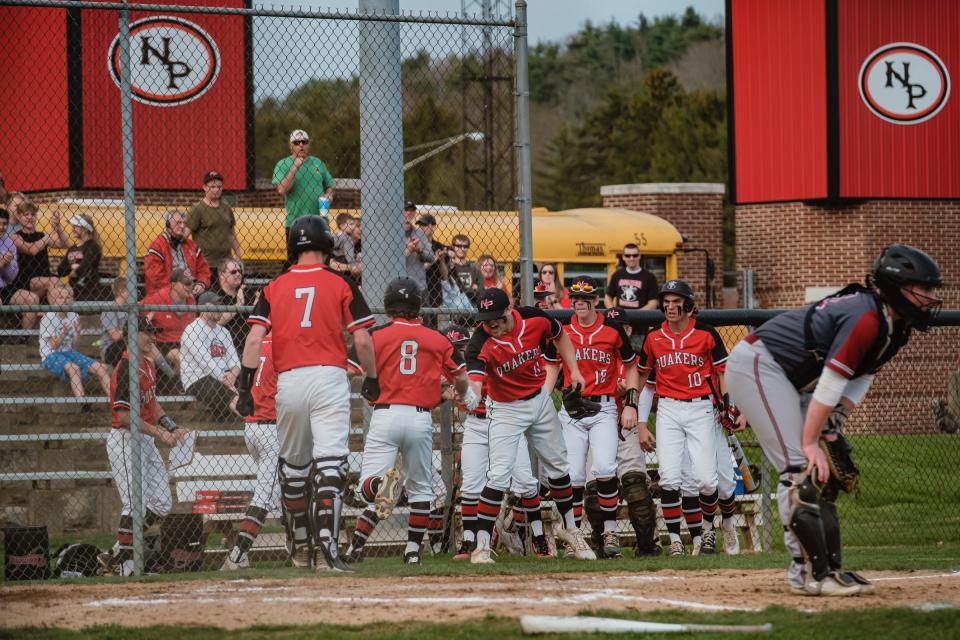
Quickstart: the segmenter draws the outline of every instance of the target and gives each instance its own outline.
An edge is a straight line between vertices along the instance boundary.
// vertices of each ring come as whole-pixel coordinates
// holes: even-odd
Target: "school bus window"
[[[564,286],[569,287],[575,280],[579,276],[589,276],[595,279],[598,283],[602,291],[606,288],[607,278],[607,265],[594,263],[564,263],[562,273]]]

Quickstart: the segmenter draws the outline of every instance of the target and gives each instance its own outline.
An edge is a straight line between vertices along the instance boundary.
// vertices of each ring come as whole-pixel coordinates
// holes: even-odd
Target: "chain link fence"
[[[518,296],[522,277],[530,279],[529,216],[529,165],[516,158],[523,153],[522,21],[316,13],[250,9],[239,3],[222,8],[70,2],[0,2],[0,60],[13,84],[2,125],[8,244],[0,244],[0,342],[0,515],[9,556],[13,539],[28,541],[18,557],[36,556],[28,527],[45,527],[51,551],[68,542],[85,542],[104,550],[140,537],[133,527],[144,525],[143,556],[145,571],[217,569],[237,542],[253,538],[249,559],[258,568],[288,563],[275,480],[276,456],[271,428],[247,427],[232,406],[234,385],[247,329],[245,322],[260,289],[287,261],[285,230],[297,216],[324,214],[337,241],[330,267],[359,282],[375,309],[387,281],[404,273],[424,283],[427,323],[469,322],[478,290],[500,285]],[[881,376],[864,406],[851,417],[854,445],[864,464],[864,495],[841,502],[846,540],[854,544],[909,544],[948,539],[956,529],[958,438],[940,431],[928,403],[941,397],[956,416],[956,382],[948,386],[943,356],[960,343],[956,327],[940,327],[915,339],[895,363],[899,376]],[[151,373],[140,378],[166,413],[197,436],[193,455],[173,464],[169,445],[143,438],[140,466],[110,404],[122,386],[127,312],[134,301],[160,330],[154,347],[138,354]],[[459,542],[456,483],[463,415],[447,402],[434,411],[434,498],[426,544],[444,553]],[[755,549],[769,549],[781,537],[770,499],[774,481],[748,431],[742,440],[761,481],[759,490],[743,496],[738,521]],[[367,507],[353,497],[369,415],[355,388],[342,545],[346,548]],[[406,541],[408,507],[401,496],[392,516],[368,534],[367,555],[399,556]],[[143,517],[127,518],[129,507],[136,467],[143,489]],[[578,235],[591,224],[564,219],[554,232]],[[746,334],[742,324],[721,328],[729,347]],[[625,517],[618,525],[627,545],[633,530]],[[503,537],[516,541],[505,510]],[[655,458],[647,460],[655,482]]]

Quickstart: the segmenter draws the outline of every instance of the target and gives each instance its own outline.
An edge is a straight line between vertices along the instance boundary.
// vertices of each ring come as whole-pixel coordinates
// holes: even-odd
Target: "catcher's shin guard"
[[[312,488],[309,512],[314,542],[323,554],[328,566],[335,571],[354,571],[339,556],[338,544],[341,521],[342,493],[344,489],[348,465],[346,457],[320,457],[313,461],[310,474],[310,483]]]
[[[659,555],[661,551],[657,534],[657,517],[656,508],[648,485],[646,473],[638,471],[631,471],[624,474],[621,478],[621,492],[627,505],[629,518],[637,538],[636,549],[638,553],[654,554]]]
[[[792,511],[788,526],[799,542],[811,564],[814,580],[821,581],[826,577],[830,570],[827,547],[819,502],[819,493],[810,476],[806,476],[797,484],[793,484],[790,489],[790,506]]]
[[[309,498],[309,482],[310,464],[300,466],[292,464],[280,457],[278,467],[278,474],[281,490],[282,521],[285,529],[288,551],[291,557],[300,549],[307,548],[309,558],[313,555],[312,534],[310,527],[310,519],[308,514]]]
[[[820,500],[819,505],[827,552],[827,559],[829,566],[832,570],[840,570],[842,566],[840,525],[836,506],[834,502],[826,500]]]
[[[604,512],[600,509],[597,492],[597,480],[591,480],[586,485],[584,489],[584,511],[592,530],[592,540],[598,543],[605,527],[603,527],[605,516]]]

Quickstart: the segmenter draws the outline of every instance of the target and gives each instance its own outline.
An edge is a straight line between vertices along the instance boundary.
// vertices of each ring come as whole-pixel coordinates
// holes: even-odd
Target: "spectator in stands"
[[[240,360],[229,331],[220,324],[221,311],[201,311],[200,316],[185,328],[182,335],[181,362],[181,379],[184,389],[206,407],[215,419],[220,420],[231,416],[231,402],[237,394],[235,384],[240,371]],[[217,294],[211,291],[200,295],[198,305],[219,305],[222,301]]]
[[[11,286],[17,277],[19,270],[19,265],[17,259],[17,250],[13,241],[7,233],[10,217],[8,210],[0,207],[0,304],[8,304],[8,297],[14,293]]]
[[[171,275],[174,270],[180,269],[194,280],[192,295],[196,296],[210,287],[211,277],[210,267],[203,252],[187,234],[187,228],[184,214],[176,210],[168,210],[165,214],[165,229],[150,246],[144,259],[145,283],[146,293],[151,294],[167,286],[171,281]]]
[[[540,281],[547,290],[553,292],[555,300],[554,303],[554,308],[562,308],[567,309],[572,308],[571,300],[569,296],[569,291],[558,282],[557,264],[547,263],[540,268],[539,275]]]
[[[507,290],[504,278],[500,273],[499,266],[494,257],[488,254],[484,254],[479,257],[477,261],[482,279],[482,289],[493,288],[499,288],[505,291]]]
[[[11,235],[17,232],[21,227],[19,220],[18,208],[21,203],[27,200],[26,196],[20,192],[9,192],[3,201],[11,217],[10,225],[7,232]]]
[[[147,316],[157,328],[156,343],[158,349],[176,372],[180,370],[181,339],[184,329],[197,317],[193,311],[147,311]],[[171,274],[167,286],[145,296],[140,302],[145,305],[162,305],[181,304],[192,305],[196,303],[192,293],[195,289],[195,282],[188,272],[180,268],[175,268]]]
[[[326,166],[319,158],[309,155],[310,147],[310,138],[306,131],[298,129],[290,133],[289,142],[290,155],[279,160],[274,168],[272,182],[280,195],[284,196],[286,215],[284,222],[285,229],[289,230],[295,220],[301,217],[320,214],[325,217],[334,196],[333,186],[334,180]]]
[[[6,189],[5,183],[5,179],[1,171],[0,174],[0,205],[5,205],[9,196],[10,195]]]
[[[101,332],[100,347],[101,361],[113,368],[121,359],[127,347],[125,338],[126,334],[127,312],[122,310],[102,312],[100,316],[101,322]],[[175,373],[156,347],[155,342],[151,339],[148,352],[144,355],[154,360],[156,368],[171,378],[176,377]],[[120,305],[126,305],[128,300],[126,277],[121,275],[116,277],[112,282],[111,287],[114,302]]]
[[[628,243],[623,247],[622,256],[624,266],[616,270],[608,285],[605,297],[605,304],[607,308],[618,305],[628,309],[655,310],[657,306],[658,283],[655,276],[650,272],[642,268],[640,250],[638,244]]]
[[[78,300],[101,300],[101,288],[99,282],[100,278],[99,267],[102,255],[100,240],[91,217],[85,214],[76,214],[69,219],[75,241],[69,248],[57,267],[57,274],[60,278],[69,277],[69,283]]]
[[[347,213],[341,213],[336,218],[337,232],[334,236],[334,245],[329,264],[331,270],[348,275],[356,281],[360,281],[361,265],[356,253],[354,234],[359,225],[359,219]]]
[[[105,394],[110,394],[110,382],[108,370],[102,363],[77,351],[74,347],[81,330],[79,317],[75,312],[53,311],[43,314],[40,324],[39,350],[42,366],[63,381],[69,384],[74,397],[84,397],[85,393],[83,384],[91,373],[97,376]],[[50,289],[47,297],[49,305],[69,305],[73,303],[73,292],[69,287],[61,285]],[[85,404],[82,409],[89,410],[89,406]]]
[[[404,209],[404,231],[406,242],[404,254],[405,258],[406,275],[417,283],[421,291],[425,291],[427,287],[426,273],[423,265],[432,263],[435,258],[431,243],[422,230],[415,228],[413,223],[417,212],[416,205],[411,201],[406,201]]]
[[[232,208],[222,199],[224,184],[223,175],[212,169],[203,176],[203,198],[189,209],[185,222],[193,239],[199,247],[209,265],[217,265],[227,259],[234,258],[238,260],[242,259],[241,249],[236,234],[236,223]],[[215,281],[215,274],[210,278]]]
[[[546,287],[542,281],[536,281],[534,289],[535,306],[543,310],[550,310],[559,308],[557,301],[556,294],[550,289]]]
[[[482,290],[482,276],[478,266],[467,257],[471,244],[469,236],[462,234],[455,234],[452,239],[452,247],[449,253],[450,259],[450,271],[456,278],[462,291],[470,298],[471,302],[476,303]]]
[[[440,307],[443,303],[443,295],[441,283],[449,277],[449,254],[451,248],[438,241],[434,240],[434,236],[437,226],[437,219],[431,214],[424,214],[417,219],[417,226],[429,240],[434,256],[432,261],[424,263],[427,284],[424,307]],[[436,317],[430,316],[435,321]]]
[[[244,281],[244,274],[242,262],[228,257],[218,265],[217,281],[211,291],[217,295],[219,300],[218,304],[230,305],[253,306],[256,302],[258,294],[248,288]],[[220,325],[226,328],[232,337],[233,343],[238,352],[242,352],[247,333],[246,314],[237,312],[226,312],[221,314]]]
[[[45,233],[37,230],[38,207],[31,200],[23,200],[14,203],[21,229],[10,235],[18,251],[17,260],[20,269],[12,287],[13,291],[9,298],[10,304],[40,304],[40,300],[46,297],[50,289],[60,285],[60,280],[51,274],[48,248],[66,248],[69,242],[61,226],[59,210],[54,209],[51,218],[51,233]],[[24,329],[32,329],[37,325],[38,313],[29,312],[22,315],[22,325]],[[26,336],[22,336],[22,342],[26,343]]]

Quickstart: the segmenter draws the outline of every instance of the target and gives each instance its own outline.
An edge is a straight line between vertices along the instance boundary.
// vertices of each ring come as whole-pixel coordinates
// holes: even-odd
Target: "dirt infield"
[[[311,577],[280,579],[222,579],[169,582],[134,582],[123,584],[66,583],[1,587],[0,592],[0,626],[38,625],[75,628],[104,624],[147,626],[159,624],[198,625],[240,628],[258,624],[362,624],[375,621],[471,619],[491,615],[515,617],[525,613],[568,614],[586,609],[650,610],[674,607],[701,611],[758,610],[774,604],[813,611],[838,608],[960,605],[960,572],[870,572],[877,585],[876,594],[851,598],[815,598],[794,596],[785,590],[782,570],[718,570],[714,571],[661,571],[641,574],[618,572],[574,573],[521,576],[484,575],[448,577]]]

